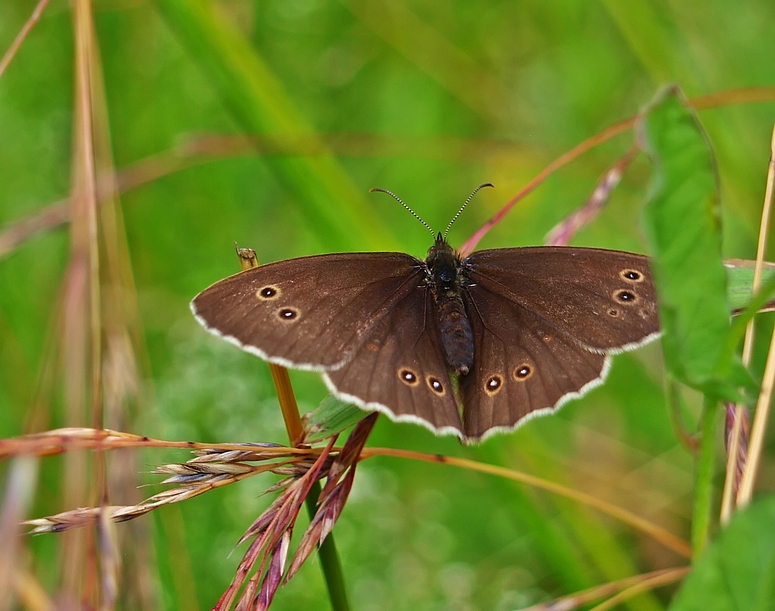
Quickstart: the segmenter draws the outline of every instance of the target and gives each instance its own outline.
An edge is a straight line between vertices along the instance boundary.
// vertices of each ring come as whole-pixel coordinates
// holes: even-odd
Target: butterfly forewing
[[[646,257],[626,252],[596,249],[563,247],[533,247],[478,251],[463,261],[464,272],[476,288],[499,294],[511,302],[534,313],[537,317],[591,350],[602,352],[614,352],[633,348],[656,336],[659,328],[658,311],[653,283]]]
[[[461,379],[460,386],[463,405],[464,432],[468,440],[479,440],[488,433],[513,429],[520,421],[555,407],[601,381],[606,370],[607,356],[585,349],[544,319],[507,298],[475,285],[467,291],[465,298],[475,340],[476,365],[469,374]]]
[[[342,398],[366,409],[375,409],[388,414],[392,419],[416,422],[442,433],[462,434],[462,425],[452,384],[443,356],[436,327],[435,308],[431,294],[425,287],[418,287],[397,302],[388,314],[383,317],[367,336],[350,361],[340,368],[326,373],[324,377],[332,391]]]
[[[370,331],[394,306],[421,283],[424,275],[421,261],[402,253],[346,253],[297,258],[264,265],[229,277],[204,290],[191,302],[192,311],[206,329],[267,360],[292,367],[319,370],[334,369],[348,361]]]

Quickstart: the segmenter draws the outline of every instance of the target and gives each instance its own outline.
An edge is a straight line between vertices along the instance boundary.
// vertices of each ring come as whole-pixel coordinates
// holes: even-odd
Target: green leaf
[[[775,500],[775,495],[759,500],[734,516],[731,522],[698,560],[669,608],[672,611],[775,611]]]
[[[730,356],[734,354],[739,343],[744,336],[746,325],[760,312],[769,312],[775,309],[773,298],[775,294],[775,276],[772,272],[772,263],[766,263],[759,289],[754,295],[753,290],[753,269],[745,269],[746,265],[737,265],[738,262],[732,263],[732,268],[728,260],[726,264],[730,282],[730,299],[735,315],[729,332],[726,339],[725,352]],[[742,263],[754,263],[742,261]]]
[[[753,296],[753,283],[755,260],[729,259],[725,261],[728,284],[728,297],[730,305],[733,311],[740,311],[748,306]],[[775,279],[775,264],[765,261],[763,265],[762,278],[762,288]],[[768,312],[772,310],[772,304],[763,304]]]
[[[685,106],[676,88],[669,88],[660,93],[639,122],[638,134],[644,149],[653,160],[655,176],[650,197],[644,211],[645,230],[653,260],[652,266],[660,302],[660,316],[664,332],[662,340],[667,367],[678,380],[711,395],[728,400],[740,399],[737,388],[750,384],[750,378],[736,355],[725,349],[729,326],[729,305],[727,299],[727,278],[721,255],[721,235],[715,164],[706,138],[693,112]]]
[[[314,443],[328,438],[349,428],[368,415],[368,413],[354,405],[342,401],[329,394],[314,411],[304,415],[304,425],[306,433],[305,439],[306,443]]]

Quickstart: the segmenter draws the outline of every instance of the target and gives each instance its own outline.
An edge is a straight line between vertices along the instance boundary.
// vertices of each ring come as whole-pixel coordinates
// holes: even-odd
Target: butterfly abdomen
[[[461,295],[462,291],[460,281],[460,259],[440,234],[434,245],[429,251],[426,263],[429,271],[428,284],[431,288],[436,306],[440,337],[447,365],[458,374],[465,375],[473,368],[474,351],[473,334]]]
[[[459,294],[450,292],[435,296],[436,300],[440,336],[446,362],[452,370],[459,374],[466,375],[473,366],[474,351],[473,334],[462,299]]]

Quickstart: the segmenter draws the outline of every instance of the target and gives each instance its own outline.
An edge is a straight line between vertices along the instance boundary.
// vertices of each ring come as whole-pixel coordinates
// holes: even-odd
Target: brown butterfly
[[[481,440],[495,432],[512,430],[529,418],[553,410],[602,382],[609,368],[610,354],[638,347],[659,335],[658,309],[648,262],[643,255],[600,249],[564,247],[535,247],[482,250],[462,258],[448,245],[445,234],[438,233],[425,261],[403,253],[342,253],[297,258],[263,265],[223,279],[200,293],[190,304],[195,317],[208,331],[268,361],[291,368],[319,371],[333,395],[366,410],[383,412],[393,420],[416,422],[440,434],[454,434],[467,441]]]

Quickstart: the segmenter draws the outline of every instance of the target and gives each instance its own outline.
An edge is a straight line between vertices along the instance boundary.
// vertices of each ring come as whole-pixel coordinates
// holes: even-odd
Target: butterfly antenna
[[[490,183],[485,183],[478,186],[469,196],[457,212],[453,217],[449,223],[444,233],[444,239],[446,240],[448,234],[453,224],[458,218],[475,195],[479,191],[483,188],[488,187],[494,187],[494,185]]]
[[[435,238],[436,234],[430,225],[415,212],[402,200],[396,195],[390,191],[382,188],[371,188],[368,192],[382,192],[387,194],[391,196],[396,200],[414,216],[418,220],[429,230]]]

